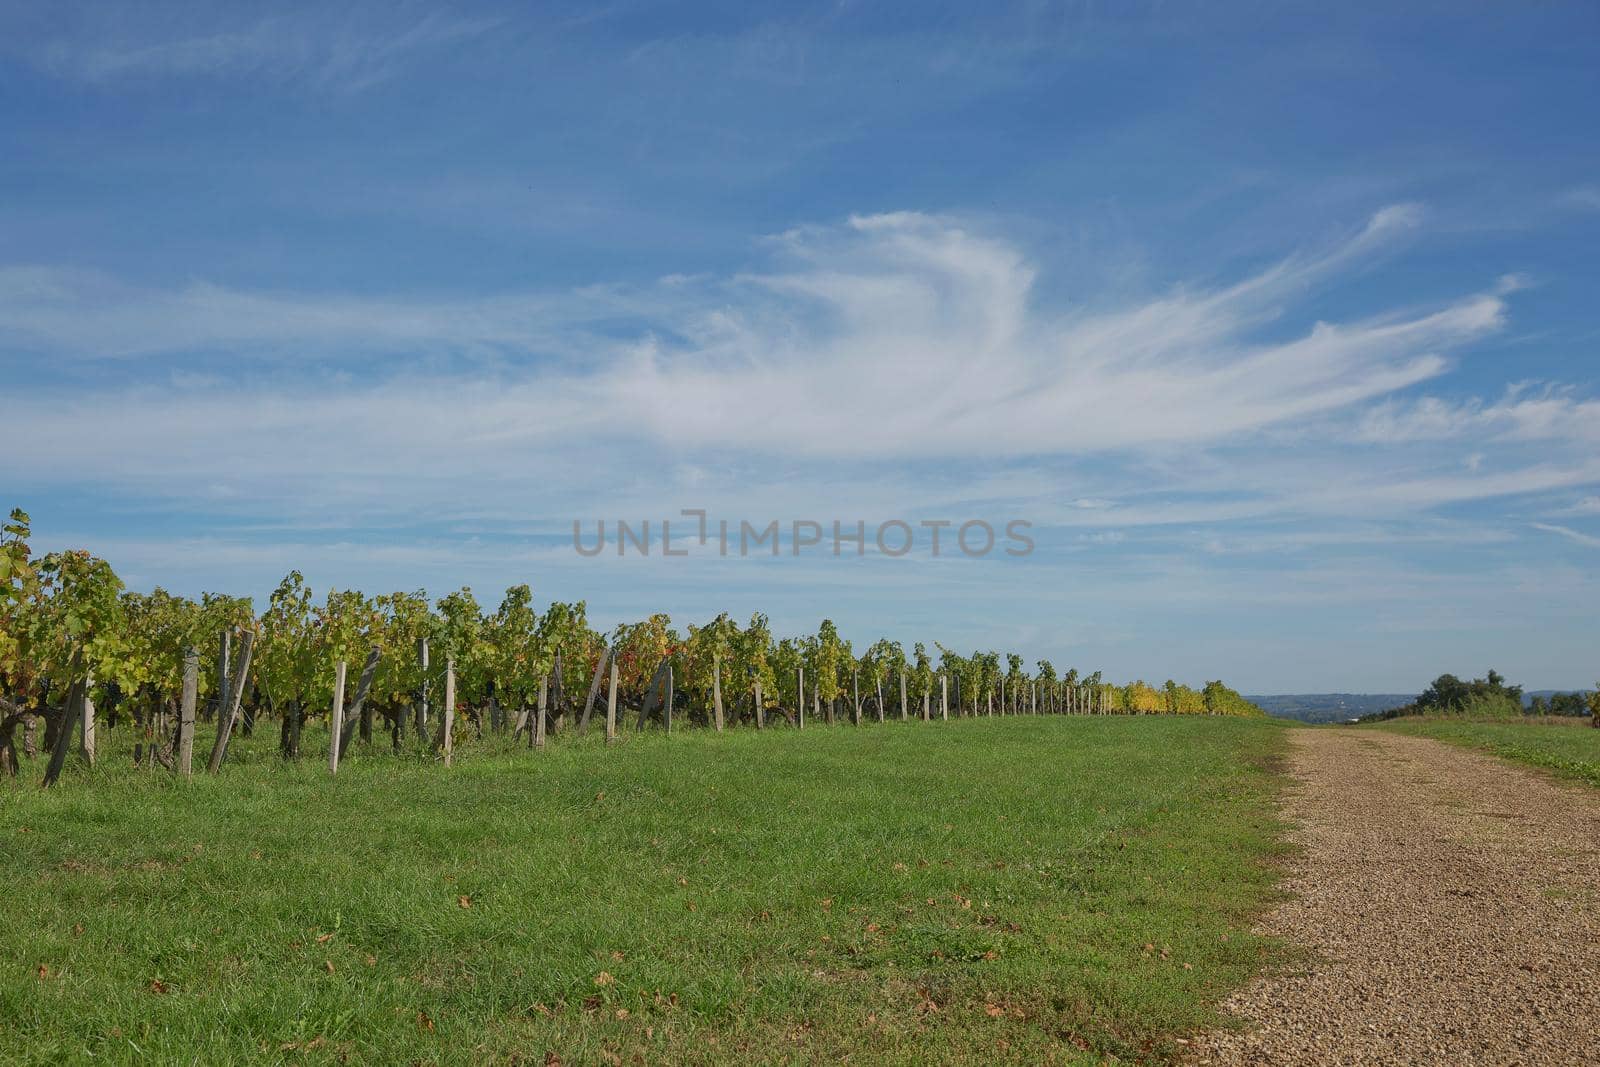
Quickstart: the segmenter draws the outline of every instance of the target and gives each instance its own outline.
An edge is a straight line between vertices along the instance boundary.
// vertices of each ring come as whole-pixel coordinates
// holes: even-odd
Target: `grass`
[[[1237,719],[1026,717],[880,726],[630,735],[608,751],[597,739],[557,739],[541,754],[494,742],[466,748],[449,771],[420,756],[356,755],[332,779],[318,759],[284,767],[272,753],[275,729],[245,740],[221,777],[180,782],[106,756],[93,771],[74,764],[57,791],[38,790],[42,759],[0,790],[0,880],[7,896],[0,931],[0,1061],[42,1063],[89,1060],[356,1062],[988,1062],[1169,1061],[1183,1034],[1218,1023],[1213,1005],[1280,952],[1249,933],[1250,920],[1271,899],[1277,836],[1272,768],[1285,732],[1275,723]],[[119,731],[102,731],[102,750],[115,750]]]
[[[1561,777],[1600,787],[1600,731],[1591,727],[1588,719],[1556,718],[1480,721],[1444,716],[1399,718],[1383,724],[1381,728],[1416,736],[1426,736],[1468,747],[1486,750],[1503,758],[1536,766],[1550,771]]]

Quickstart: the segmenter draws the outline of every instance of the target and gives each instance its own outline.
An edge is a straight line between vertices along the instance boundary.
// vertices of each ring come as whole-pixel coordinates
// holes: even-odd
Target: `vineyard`
[[[56,783],[74,746],[92,765],[103,730],[127,731],[133,761],[192,774],[197,722],[213,723],[206,767],[219,773],[233,737],[275,727],[282,758],[300,760],[304,737],[323,736],[330,769],[385,734],[394,752],[425,752],[449,764],[460,747],[505,734],[538,749],[554,734],[683,726],[762,728],[1028,714],[1168,714],[1261,715],[1262,711],[1216,680],[1198,690],[1174,683],[1111,685],[1097,671],[1065,670],[1041,659],[1029,671],[1020,655],[981,650],[963,655],[938,643],[877,641],[860,652],[826,619],[812,635],[776,638],[762,613],[742,627],[725,614],[681,633],[664,613],[602,633],[590,627],[583,601],[536,607],[528,585],[512,586],[494,611],[486,611],[468,587],[433,600],[423,591],[372,596],[331,590],[319,602],[298,571],[288,574],[259,613],[250,599],[207,593],[197,601],[156,589],[148,594],[127,591],[109,563],[81,549],[34,556],[28,515],[15,509],[0,538],[0,766],[15,777],[26,759],[45,758],[44,785]]]

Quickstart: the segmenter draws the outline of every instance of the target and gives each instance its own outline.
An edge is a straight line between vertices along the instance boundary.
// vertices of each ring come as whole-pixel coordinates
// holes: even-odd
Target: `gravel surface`
[[[1230,1000],[1226,1007],[1249,1023],[1246,1032],[1204,1034],[1191,1044],[1192,1062],[1224,1064],[1600,1064],[1600,793],[1440,742],[1363,729],[1301,729],[1292,733],[1292,788],[1286,802],[1300,854],[1285,885],[1294,896],[1267,916],[1261,928],[1309,951],[1307,963],[1258,980]]]

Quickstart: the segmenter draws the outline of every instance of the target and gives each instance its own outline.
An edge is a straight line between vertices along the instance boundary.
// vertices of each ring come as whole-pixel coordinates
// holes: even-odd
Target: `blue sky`
[[[1501,671],[1536,688],[1589,686],[1600,669],[1600,137],[1600,15],[1592,5],[1061,4],[609,5],[0,5],[0,349],[7,444],[0,499],[32,511],[40,545],[92,547],[138,587],[265,593],[292,566],[318,587],[473,589],[491,605],[507,583],[528,581],[542,598],[585,599],[599,624],[668,609],[681,623],[762,609],[787,633],[831,617],[862,646],[879,635],[1019,651],[1123,679],[1224,679],[1246,691],[1415,690],[1438,672]],[[694,506],[731,520],[1031,520],[1037,549],[1026,558],[729,558],[579,558],[571,520],[671,518]]]

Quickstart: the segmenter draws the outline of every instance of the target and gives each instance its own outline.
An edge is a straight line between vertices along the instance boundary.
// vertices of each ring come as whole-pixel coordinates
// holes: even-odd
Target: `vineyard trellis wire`
[[[132,731],[134,762],[190,774],[197,720],[215,724],[207,771],[220,773],[234,732],[252,733],[263,720],[277,720],[280,756],[298,761],[307,718],[325,719],[329,727],[328,766],[334,773],[356,741],[369,750],[380,719],[397,753],[411,741],[451,765],[459,741],[504,733],[540,750],[550,733],[586,733],[602,695],[608,741],[632,713],[636,730],[691,722],[713,730],[921,721],[980,716],[1115,714],[1260,715],[1264,712],[1218,680],[1197,689],[1175,683],[1110,685],[1100,672],[1064,671],[1041,659],[1030,672],[1019,654],[979,650],[965,655],[945,646],[878,640],[860,652],[825,618],[814,634],[776,638],[765,615],[757,613],[742,627],[725,613],[681,633],[663,613],[601,633],[589,625],[585,602],[554,602],[538,611],[528,585],[512,586],[494,612],[484,611],[468,587],[431,600],[423,590],[370,597],[353,590],[331,590],[318,604],[300,572],[287,574],[258,615],[250,599],[206,593],[197,601],[157,589],[147,594],[125,590],[109,563],[81,550],[32,555],[29,516],[18,508],[0,529],[0,769],[13,776],[42,749],[49,754],[44,785],[58,781],[76,733],[83,760],[95,761],[98,726]]]

